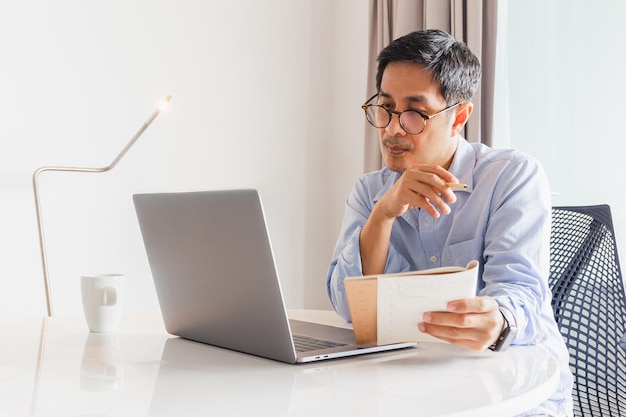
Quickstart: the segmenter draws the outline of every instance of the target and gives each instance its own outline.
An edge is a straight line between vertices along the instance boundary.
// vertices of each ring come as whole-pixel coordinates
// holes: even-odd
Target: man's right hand
[[[442,214],[450,214],[449,204],[456,202],[456,195],[446,183],[458,183],[458,179],[448,171],[438,166],[417,166],[403,172],[400,178],[376,205],[375,209],[389,219],[400,216],[408,210],[420,208],[429,213],[432,217],[437,218]]]

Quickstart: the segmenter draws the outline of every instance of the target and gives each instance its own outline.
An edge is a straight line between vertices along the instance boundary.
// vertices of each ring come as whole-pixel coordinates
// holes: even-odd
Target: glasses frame
[[[376,93],[361,106],[365,113],[365,116],[369,124],[376,128],[384,129],[388,127],[391,122],[393,113],[398,116],[399,123],[403,130],[409,134],[415,135],[423,132],[426,127],[427,121],[443,113],[460,105],[463,102],[458,102],[445,108],[442,110],[431,115],[427,115],[415,109],[410,109],[400,112],[391,110],[379,104],[367,104],[380,94]],[[409,131],[404,125],[402,121],[402,114],[406,113],[409,112],[413,112],[419,114],[423,121],[422,129],[417,132]],[[384,110],[389,114],[389,120],[385,126],[378,126],[374,125],[368,116],[368,107],[379,107]]]

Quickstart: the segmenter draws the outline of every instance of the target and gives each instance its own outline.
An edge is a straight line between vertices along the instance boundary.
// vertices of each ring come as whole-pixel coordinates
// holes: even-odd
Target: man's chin
[[[401,161],[391,158],[385,158],[385,165],[389,170],[397,172],[403,172],[410,167],[405,163]]]

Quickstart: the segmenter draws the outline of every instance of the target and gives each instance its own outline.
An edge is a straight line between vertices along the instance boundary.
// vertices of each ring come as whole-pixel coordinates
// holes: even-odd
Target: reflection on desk
[[[42,321],[0,322],[0,330],[4,336],[0,352],[0,409],[4,416],[187,416],[200,415],[231,416],[252,415],[275,416],[382,416],[410,414],[414,416],[462,416],[511,415],[521,412],[543,401],[557,388],[558,376],[555,362],[542,347],[515,347],[504,353],[471,353],[451,345],[422,345],[413,349],[308,364],[290,365],[172,337],[166,334],[159,314],[127,316],[119,332],[101,335],[89,333],[81,317],[52,318]],[[326,322],[332,313],[310,313],[296,312],[295,318]]]

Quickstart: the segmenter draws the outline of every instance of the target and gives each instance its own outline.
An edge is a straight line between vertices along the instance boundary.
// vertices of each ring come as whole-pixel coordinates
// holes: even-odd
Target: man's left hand
[[[424,322],[418,324],[420,331],[426,333],[443,340],[463,347],[472,351],[482,351],[494,344],[501,332],[505,321],[494,298],[486,296],[480,296],[472,299],[458,300],[448,303],[446,312],[426,312],[423,318]]]

